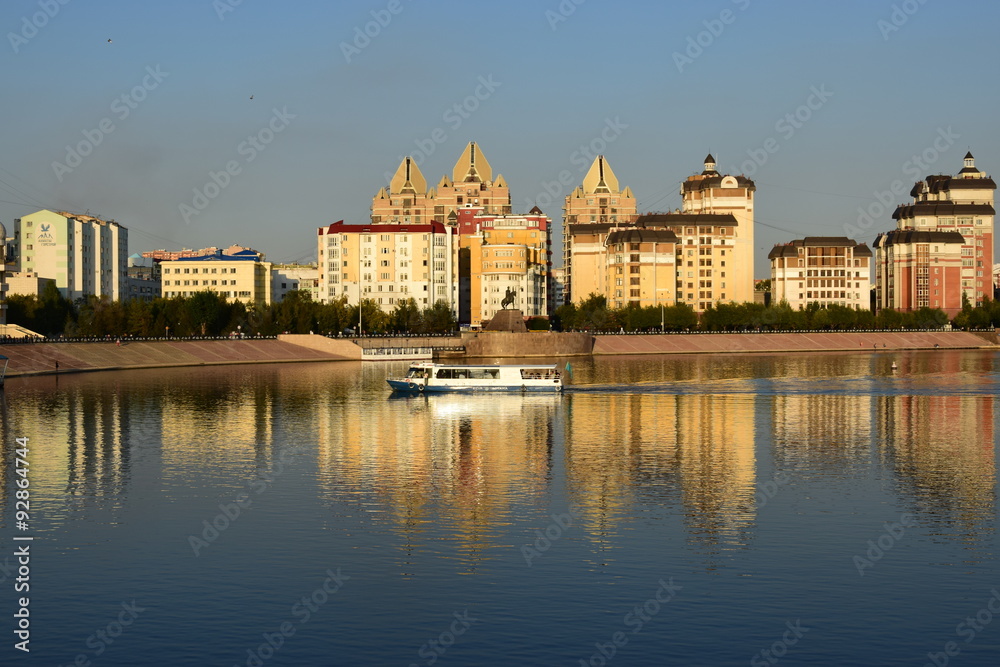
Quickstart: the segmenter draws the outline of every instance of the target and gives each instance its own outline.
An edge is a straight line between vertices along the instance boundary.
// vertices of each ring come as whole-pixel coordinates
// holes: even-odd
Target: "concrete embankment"
[[[755,353],[798,352],[861,351],[877,349],[933,349],[938,348],[957,349],[994,348],[998,342],[996,333],[901,331],[896,332],[874,331],[870,332],[737,333],[686,334],[668,335],[605,335],[595,336],[593,355],[680,354],[703,353]]]
[[[550,332],[465,334],[460,338],[378,338],[358,340],[332,339],[317,335],[283,335],[276,339],[190,340],[180,339],[123,343],[120,347],[113,342],[74,343],[47,343],[0,345],[0,353],[9,357],[7,377],[70,372],[210,365],[361,360],[363,347],[445,347],[464,346],[466,353],[450,354],[448,358],[519,358],[601,355],[759,353],[784,353],[921,349],[1000,349],[1000,341],[994,332],[835,332],[644,335],[598,335]]]
[[[47,343],[0,345],[0,353],[9,358],[7,377],[53,373],[129,369],[230,364],[357,360],[361,359],[361,348],[348,341],[308,335],[298,336],[281,336],[277,339],[189,340],[180,339],[156,341],[124,342],[120,347],[113,342],[74,343]]]

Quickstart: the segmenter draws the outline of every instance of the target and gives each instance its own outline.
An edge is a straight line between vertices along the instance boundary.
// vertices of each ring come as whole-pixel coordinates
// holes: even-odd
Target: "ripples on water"
[[[247,665],[254,650],[265,665],[596,664],[647,665],[746,664],[771,649],[787,664],[923,664],[953,640],[960,649],[955,665],[995,664],[1000,651],[1000,619],[970,636],[957,626],[984,608],[1000,582],[996,528],[996,353],[936,351],[908,353],[571,359],[572,384],[563,395],[390,397],[383,378],[405,364],[355,363],[177,369],[8,380],[2,415],[4,461],[10,461],[15,436],[31,438],[33,659],[68,665],[78,653],[101,665]],[[145,610],[109,645],[87,642],[133,599]],[[12,535],[13,467],[2,468],[2,534]],[[292,632],[272,654],[258,645],[285,622]],[[780,643],[796,620],[807,630],[794,645]],[[321,588],[332,573],[344,584],[332,595]],[[10,538],[0,541],[0,562],[13,556]]]

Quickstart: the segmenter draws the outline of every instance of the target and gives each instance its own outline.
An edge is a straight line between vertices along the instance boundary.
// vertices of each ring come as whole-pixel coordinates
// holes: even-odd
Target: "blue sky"
[[[481,3],[384,0],[359,2],[195,0],[153,3],[70,0],[9,0],[0,7],[3,149],[0,153],[0,221],[6,223],[41,207],[93,213],[130,229],[130,251],[242,243],[263,251],[274,262],[314,257],[316,228],[335,221],[364,222],[373,196],[404,155],[413,154],[431,184],[450,173],[465,144],[473,139],[510,186],[515,212],[535,204],[561,222],[560,172],[570,171],[574,185],[584,177],[581,155],[597,145],[624,184],[633,187],[641,211],[676,209],[680,181],[698,171],[707,152],[717,156],[720,171],[746,174],[757,182],[755,276],[768,275],[767,253],[774,244],[809,235],[849,235],[866,242],[893,224],[888,211],[859,226],[859,209],[879,213],[879,200],[903,203],[914,180],[930,173],[957,173],[968,149],[991,175],[1000,163],[1000,134],[997,130],[999,43],[994,34],[1000,10],[996,2],[720,0],[700,3],[548,0]],[[69,153],[82,145],[85,157]]]

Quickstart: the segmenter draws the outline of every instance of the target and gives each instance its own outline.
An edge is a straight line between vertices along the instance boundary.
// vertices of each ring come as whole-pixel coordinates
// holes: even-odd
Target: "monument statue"
[[[501,303],[502,310],[505,310],[509,305],[513,305],[515,299],[516,293],[508,287],[504,298]]]

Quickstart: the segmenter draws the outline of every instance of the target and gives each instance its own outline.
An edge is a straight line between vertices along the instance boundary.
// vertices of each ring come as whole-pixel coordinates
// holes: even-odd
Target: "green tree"
[[[390,328],[395,332],[414,334],[417,333],[423,333],[425,328],[422,314],[415,299],[411,297],[399,299],[390,315]]]
[[[451,333],[457,329],[457,321],[446,301],[439,300],[430,308],[424,310],[422,315],[427,333]]]

